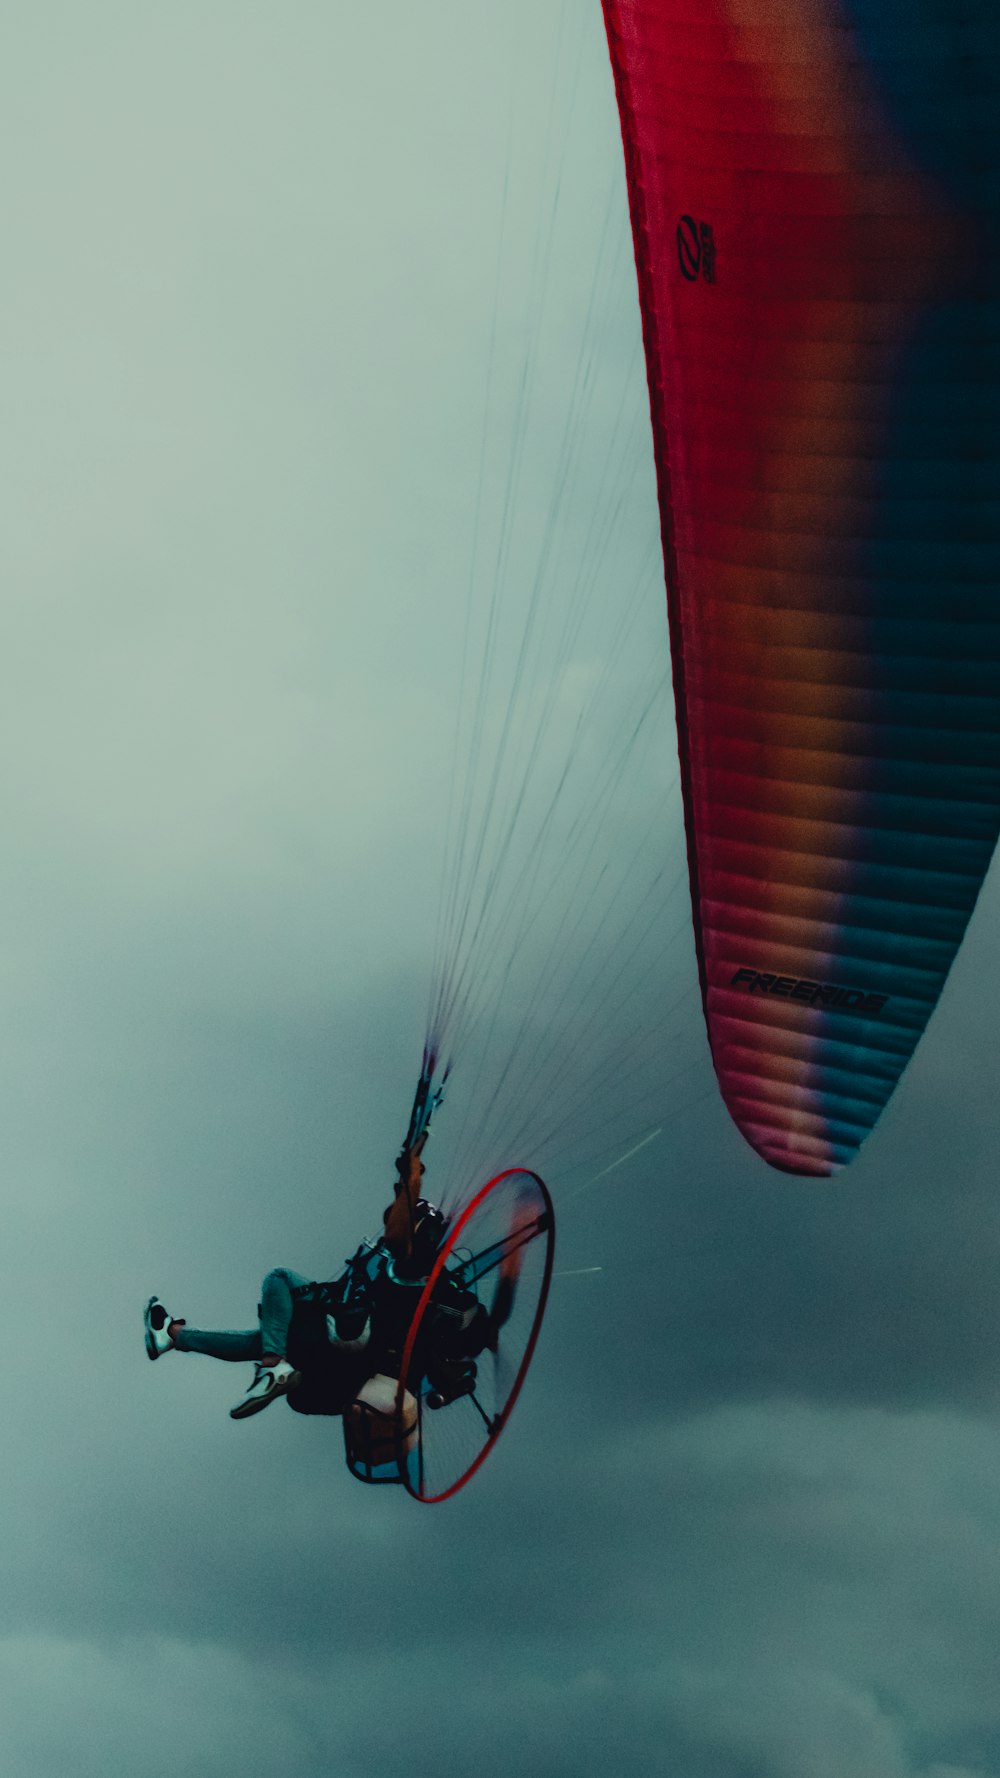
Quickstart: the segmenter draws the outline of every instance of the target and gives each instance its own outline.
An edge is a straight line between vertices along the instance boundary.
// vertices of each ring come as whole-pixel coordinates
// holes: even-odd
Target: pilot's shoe
[[[183,1325],[182,1318],[171,1316],[154,1294],[147,1303],[144,1313],[144,1331],[146,1352],[150,1360],[155,1360],[174,1347],[174,1342],[169,1333],[169,1328],[173,1321]]]
[[[248,1417],[262,1410],[272,1401],[284,1395],[300,1382],[300,1375],[287,1360],[282,1359],[271,1367],[258,1362],[253,1379],[241,1401],[230,1410],[230,1418],[237,1419]]]

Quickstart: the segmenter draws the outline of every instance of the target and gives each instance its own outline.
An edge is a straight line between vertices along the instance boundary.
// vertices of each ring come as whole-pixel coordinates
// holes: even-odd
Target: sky
[[[5,1142],[3,1539],[0,1545],[0,1765],[8,1778],[224,1778],[245,1769],[259,1778],[468,1778],[1000,1778],[1000,1556],[995,1045],[1000,906],[994,870],[929,1031],[880,1125],[849,1172],[823,1185],[777,1176],[742,1144],[715,1093],[698,1006],[686,892],[646,394],[614,100],[598,8],[577,0],[348,5],[40,0],[5,16],[3,210],[3,812]],[[531,980],[565,935],[572,990],[531,1015],[556,1059],[508,1101],[581,1137],[550,1152],[558,1222],[557,1278],[536,1359],[510,1428],[471,1487],[441,1509],[356,1484],[342,1469],[340,1425],[271,1410],[231,1424],[245,1374],[193,1356],[147,1364],[140,1313],[151,1292],[202,1325],[247,1326],[270,1265],[327,1275],[379,1221],[419,1064],[453,798],[469,758],[461,723],[483,693],[485,770],[511,707],[519,743],[545,715],[543,776],[575,761],[517,971],[506,977],[500,936],[479,990],[501,1053],[520,1044]],[[483,1038],[477,1070],[457,1071],[428,1159],[457,1177],[495,1054]],[[528,681],[510,704],[524,606],[536,587],[542,615]],[[470,676],[494,588],[504,593],[491,678]],[[473,1165],[505,1157],[505,1100]],[[532,800],[512,850],[514,877],[532,855]],[[593,851],[569,852],[574,819],[592,806]],[[623,890],[586,899],[614,864]],[[626,1084],[608,1059],[634,1038]],[[579,609],[572,647],[548,646]],[[614,795],[587,801],[607,763]]]

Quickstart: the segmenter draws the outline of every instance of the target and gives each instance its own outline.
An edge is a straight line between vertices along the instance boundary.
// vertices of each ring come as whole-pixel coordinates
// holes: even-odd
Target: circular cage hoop
[[[417,1399],[419,1420],[416,1461],[400,1461],[400,1474],[410,1495],[426,1504],[437,1504],[456,1494],[480,1468],[505,1427],[524,1382],[536,1346],[548,1298],[554,1255],[555,1218],[551,1196],[543,1180],[529,1169],[509,1168],[490,1179],[472,1198],[451,1229],[422,1290],[404,1345],[397,1397],[397,1413],[401,1410],[407,1390]],[[522,1252],[539,1242],[543,1250],[535,1265],[534,1295],[524,1317],[523,1345],[515,1359],[509,1359],[513,1374],[495,1414],[487,1416],[472,1397],[484,1425],[477,1449],[443,1485],[428,1484],[424,1467],[425,1413],[426,1391],[421,1390],[422,1377],[410,1374],[422,1326],[436,1287],[445,1269],[471,1274],[476,1279],[502,1262],[503,1254],[477,1273],[477,1231],[487,1219],[490,1211],[502,1213],[505,1201],[518,1206],[517,1181],[524,1181],[520,1204],[534,1197],[534,1216],[514,1227],[508,1238],[508,1252]],[[470,1258],[456,1266],[452,1263],[462,1249],[470,1249]],[[460,1405],[456,1402],[439,1410],[444,1417]],[[490,1255],[503,1244],[495,1241],[484,1250]]]

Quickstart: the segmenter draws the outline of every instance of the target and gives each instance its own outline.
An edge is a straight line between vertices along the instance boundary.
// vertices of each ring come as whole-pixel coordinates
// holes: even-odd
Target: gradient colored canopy
[[[764,1159],[786,1171],[825,1176],[849,1161],[883,1109],[934,1007],[981,887],[1000,821],[1000,4],[982,0],[603,0],[622,123],[657,460],[692,888],[705,1014],[721,1090],[738,1127]]]

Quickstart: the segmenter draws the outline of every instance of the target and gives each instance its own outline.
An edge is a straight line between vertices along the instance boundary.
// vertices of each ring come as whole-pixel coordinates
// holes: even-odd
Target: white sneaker
[[[146,1352],[150,1360],[155,1360],[175,1346],[168,1330],[172,1322],[177,1321],[183,1325],[181,1318],[173,1317],[165,1309],[157,1297],[153,1296],[149,1299],[144,1312],[144,1327]]]
[[[230,1412],[230,1418],[237,1419],[247,1417],[260,1411],[272,1401],[284,1395],[300,1381],[300,1374],[284,1359],[272,1366],[257,1363],[254,1377],[243,1399]]]

